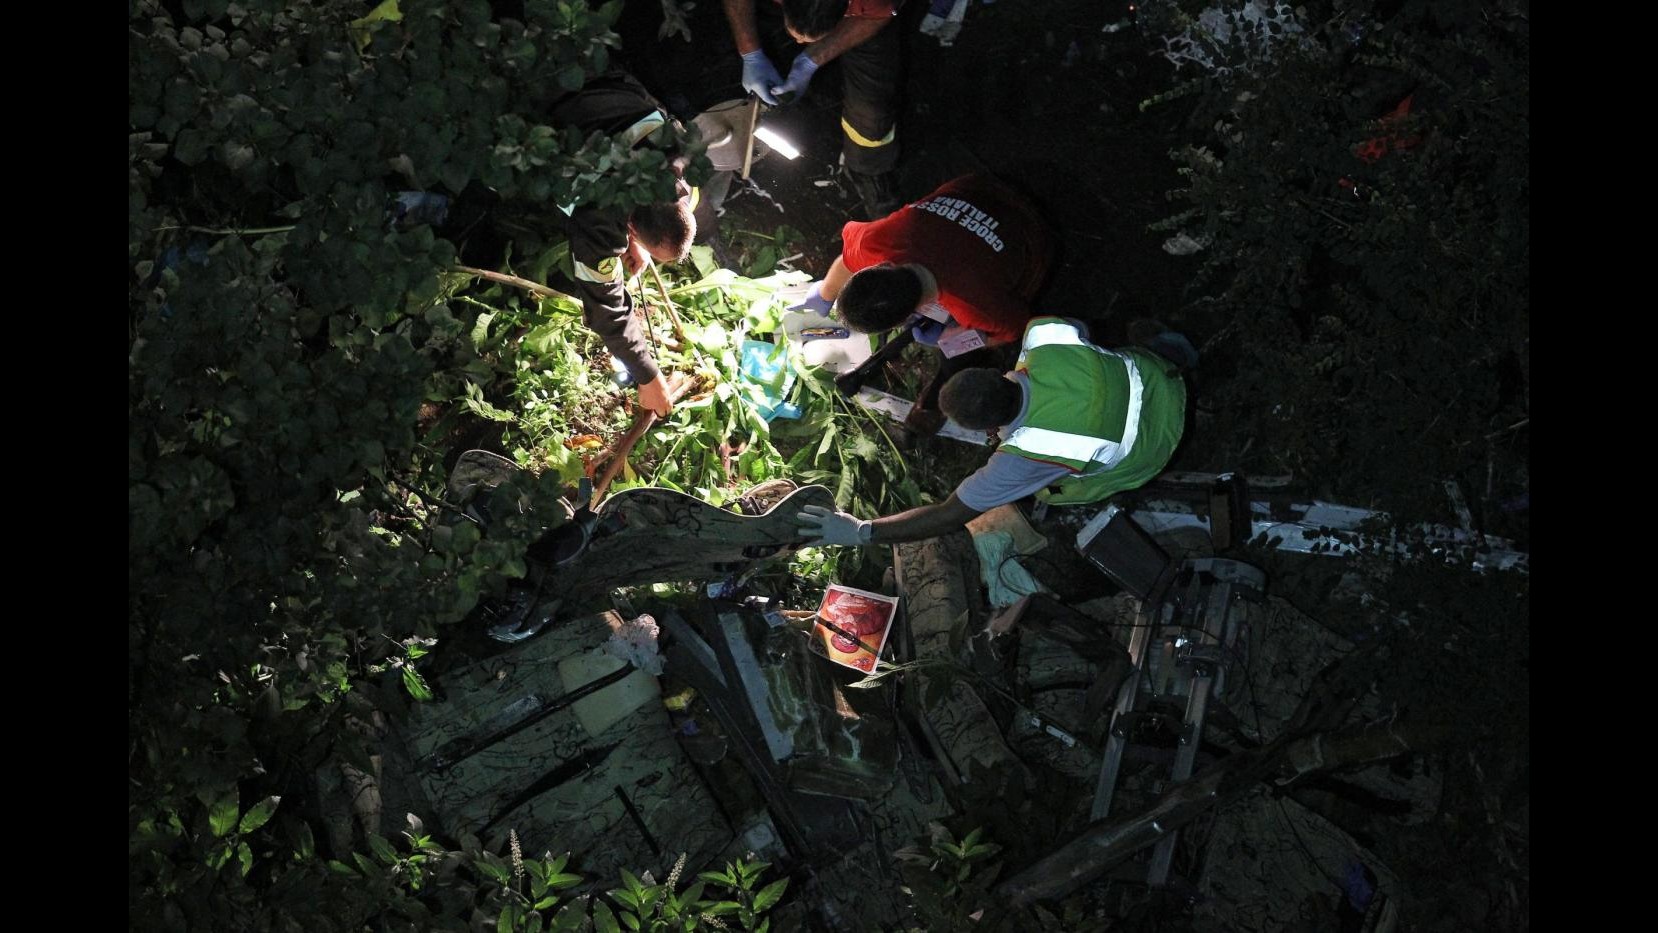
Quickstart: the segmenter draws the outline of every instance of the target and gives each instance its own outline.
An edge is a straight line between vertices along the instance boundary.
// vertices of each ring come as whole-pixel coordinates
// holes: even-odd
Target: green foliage
[[[1527,519],[1503,512],[1503,502],[1529,490],[1529,4],[1513,2],[1310,3],[1293,9],[1301,34],[1241,27],[1243,3],[1219,3],[1231,35],[1196,36],[1204,56],[1187,55],[1174,87],[1155,105],[1188,107],[1194,137],[1172,153],[1183,179],[1171,218],[1156,227],[1207,243],[1189,311],[1213,325],[1198,378],[1215,418],[1237,440],[1215,459],[1246,472],[1292,472],[1323,495],[1380,506],[1395,517],[1397,527],[1331,537],[1362,552],[1338,562],[1258,552],[1278,593],[1294,592],[1306,566],[1339,566],[1340,587],[1322,587],[1300,603],[1372,655],[1365,715],[1403,723],[1425,750],[1446,786],[1437,814],[1420,827],[1389,826],[1374,845],[1411,891],[1414,924],[1428,930],[1523,926],[1529,877],[1523,852],[1529,801],[1529,581],[1523,574],[1471,571],[1478,550],[1429,539],[1414,522],[1448,520],[1441,484],[1454,478],[1468,495],[1477,527],[1524,539]],[[1150,28],[1167,36],[1192,26],[1210,0],[1183,0],[1154,8],[1166,20]],[[1448,884],[1443,865],[1463,867]],[[1409,114],[1392,113],[1409,94]]]
[[[666,290],[684,321],[689,345],[676,351],[664,346],[660,358],[673,366],[696,373],[698,385],[663,426],[653,431],[640,446],[640,462],[650,467],[650,482],[691,493],[715,503],[723,502],[755,483],[785,475],[783,459],[773,443],[772,428],[758,413],[759,389],[741,375],[739,348],[750,334],[775,327],[783,308],[775,293],[780,286],[805,280],[802,273],[777,273],[755,280],[713,266],[711,255],[696,255],[697,280],[672,282]]]
[[[565,870],[569,863],[569,855],[554,857],[549,853],[539,860],[524,858],[519,849],[516,833],[510,833],[510,859],[503,859],[486,852],[475,852],[472,863],[484,877],[484,888],[489,890],[484,913],[495,912],[494,928],[501,933],[513,931],[533,932],[579,930],[587,913],[588,897],[564,899],[564,893],[583,882],[582,876]]]
[[[721,505],[758,483],[785,475],[803,483],[821,483],[836,491],[838,505],[861,515],[891,514],[923,501],[908,464],[877,417],[838,395],[828,374],[809,369],[794,347],[784,350],[795,387],[789,397],[801,410],[800,418],[767,422],[759,415],[760,390],[742,375],[738,349],[746,337],[776,332],[784,309],[776,290],[805,280],[803,273],[775,271],[756,279],[715,267],[708,249],[693,249],[693,277],[664,269],[664,290],[684,324],[687,342],[678,347],[660,296],[644,276],[634,300],[648,307],[647,326],[661,368],[694,375],[696,388],[641,440],[612,490],[647,484],[677,489]],[[632,420],[631,404],[612,380],[599,340],[580,323],[575,306],[559,299],[532,301],[513,289],[500,287],[463,300],[475,317],[469,340],[489,371],[474,370],[457,388],[471,413],[503,424],[505,444],[521,464],[571,482],[593,466]],[[797,558],[796,571],[821,582],[857,568],[856,554],[844,567],[839,552]],[[532,278],[559,263],[564,244],[545,246],[524,270]]]
[[[665,883],[658,885],[644,881],[623,869],[622,875],[623,887],[609,891],[609,897],[619,905],[617,915],[620,925],[632,931],[648,931],[654,933],[671,929],[694,928],[697,919],[696,906],[705,884],[701,882],[695,883],[682,892],[676,892],[679,875],[684,863],[683,854]]]
[[[871,518],[898,513],[921,504],[926,500],[904,453],[900,451],[879,416],[840,395],[833,383],[832,374],[800,368],[800,403],[803,413],[799,420],[773,424],[773,433],[779,443],[794,448],[787,461],[786,473],[802,482],[823,484],[835,492],[836,506],[857,516]],[[837,549],[825,558],[805,558],[831,562],[825,568],[838,580],[847,580],[866,569],[867,549]]]
[[[806,238],[802,232],[788,225],[780,225],[770,234],[744,229],[732,231],[729,240],[738,257],[736,264],[750,277],[761,277],[772,274],[783,260],[799,257],[796,248]]]
[[[635,300],[653,308],[648,326],[662,370],[690,374],[695,380],[693,391],[639,443],[613,491],[647,483],[686,491],[719,505],[756,483],[783,475],[784,461],[771,442],[770,427],[756,409],[757,389],[742,378],[737,347],[754,326],[774,326],[781,310],[774,293],[779,286],[804,276],[792,272],[754,281],[719,268],[695,280],[677,281],[670,272],[666,290],[685,324],[688,343],[678,347],[658,298],[646,289]],[[615,384],[600,341],[561,298],[531,303],[509,289],[494,288],[466,301],[475,322],[469,338],[487,368],[473,369],[459,386],[465,408],[477,416],[504,424],[503,440],[520,464],[570,483],[592,469],[633,419],[631,395]],[[549,248],[531,269],[543,269],[556,262],[563,243]]]
[[[368,853],[318,852],[304,808],[309,773],[333,745],[358,758],[347,720],[431,696],[415,664],[439,632],[524,569],[522,552],[561,489],[558,474],[514,480],[505,492],[529,503],[481,533],[443,500],[442,452],[423,447],[416,425],[422,403],[463,396],[466,384],[495,374],[473,337],[491,333],[450,270],[457,250],[426,227],[392,227],[386,209],[396,188],[459,191],[477,183],[519,200],[625,206],[659,198],[674,185],[661,156],[541,125],[537,103],[608,66],[620,3],[531,0],[521,20],[492,19],[488,3],[408,0],[369,5],[136,1],[129,5],[129,817],[129,909],[135,929],[357,929],[374,918],[420,924],[431,870],[450,861],[417,832],[401,847],[370,838]]]
[[[547,414],[572,398],[603,398],[589,434],[626,423],[621,393],[585,361],[600,356],[569,302],[539,300],[451,272],[457,248],[425,227],[392,226],[386,209],[397,188],[460,191],[481,184],[516,203],[624,206],[663,198],[674,184],[660,153],[554,131],[538,120],[538,103],[607,66],[620,4],[531,0],[522,20],[492,19],[487,3],[395,0],[379,5],[188,2],[168,7],[139,0],[129,14],[129,907],[134,929],[343,930],[374,926],[462,929],[481,916],[502,930],[570,929],[602,920],[608,905],[565,894],[578,880],[564,858],[506,859],[468,845],[448,851],[414,822],[398,841],[368,835],[357,852],[317,846],[308,776],[331,750],[354,762],[367,756],[349,723],[432,697],[419,665],[435,639],[487,595],[525,573],[523,550],[583,466],[572,428]],[[707,393],[640,450],[642,465],[692,464],[667,480],[721,498],[784,466],[736,381],[729,336],[778,317],[771,286],[718,271],[701,255],[699,280],[674,287],[695,339],[663,363],[699,373]],[[503,425],[531,471],[493,493],[515,501],[483,532],[444,500],[443,450],[425,447],[424,408],[456,401],[467,414]],[[741,443],[730,472],[707,456],[693,463],[664,445]],[[544,279],[561,244],[525,238],[535,275]],[[670,892],[657,906],[695,921],[700,892]],[[757,922],[784,888],[776,882],[763,897],[732,895]]]
[[[914,930],[1003,929],[1005,918],[989,892],[1001,870],[1001,863],[993,860],[1002,847],[985,841],[983,828],[974,828],[957,842],[945,826],[935,823],[929,825],[929,838],[922,843],[899,850],[895,855],[918,924]]]
[[[695,8],[695,3],[676,0],[661,0],[663,22],[659,28],[658,37],[663,39],[673,36],[678,36],[688,43],[693,39],[688,19],[689,14]]]
[[[1215,48],[1216,61],[1250,61],[1247,68],[1190,69],[1182,89],[1203,137],[1173,152],[1185,185],[1170,194],[1182,210],[1162,226],[1206,242],[1194,313],[1210,318],[1216,333],[1206,347],[1216,405],[1235,437],[1251,439],[1255,469],[1294,473],[1325,489],[1366,491],[1403,518],[1427,517],[1440,480],[1465,472],[1488,476],[1488,505],[1526,489],[1529,402],[1529,21],[1522,4],[1410,4],[1384,17],[1383,3],[1349,3],[1298,8],[1303,36],[1273,39],[1270,58],[1249,52],[1264,40],[1245,29],[1233,30],[1231,51]],[[1370,162],[1355,154],[1366,140],[1385,140],[1390,151]],[[1414,94],[1410,116],[1390,122],[1381,120],[1408,94]]]
[[[788,887],[788,878],[779,879],[763,886],[758,885],[770,863],[740,858],[729,863],[723,871],[701,873],[698,878],[725,891],[724,897],[701,902],[699,906],[703,919],[729,917],[735,919],[741,929],[765,933],[770,927],[770,919],[764,915],[780,903]]]
[[[403,688],[412,699],[418,702],[425,702],[433,699],[433,695],[424,677],[418,670],[415,662],[426,655],[437,639],[417,637],[406,638],[397,644],[402,650],[402,655],[390,657],[384,664],[369,665],[366,669],[367,674],[379,674],[389,670],[399,671]]]

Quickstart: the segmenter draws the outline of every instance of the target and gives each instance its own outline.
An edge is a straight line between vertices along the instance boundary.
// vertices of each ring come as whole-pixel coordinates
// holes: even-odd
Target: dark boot
[[[883,218],[903,207],[903,202],[897,192],[896,173],[891,171],[874,175],[848,170],[847,175],[859,199],[867,220],[872,221]]]

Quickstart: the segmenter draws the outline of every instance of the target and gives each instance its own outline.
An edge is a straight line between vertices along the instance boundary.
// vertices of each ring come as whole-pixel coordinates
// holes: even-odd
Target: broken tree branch
[[[683,326],[673,302],[670,297],[664,281],[656,266],[653,262],[650,266],[650,270],[664,305],[668,313],[676,337],[683,343],[689,344]]]
[[[529,291],[539,297],[553,298],[558,297],[572,297],[534,281],[511,275],[457,264],[454,270],[503,284],[512,285]]]
[[[746,182],[750,176],[752,165],[757,125],[761,102],[757,96],[750,95],[748,128],[745,152],[740,178]]]
[[[608,487],[622,468],[635,445],[656,422],[657,415],[649,409],[642,409],[628,430],[601,459],[609,461],[595,486],[591,503],[595,508],[601,500]],[[692,377],[682,374],[674,374],[668,377],[668,398],[671,403],[676,403],[684,396],[694,382]]]

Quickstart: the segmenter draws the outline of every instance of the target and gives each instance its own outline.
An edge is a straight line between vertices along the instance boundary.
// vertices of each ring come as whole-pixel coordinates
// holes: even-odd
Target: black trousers
[[[899,156],[896,126],[902,78],[900,48],[901,18],[896,17],[862,45],[856,46],[830,64],[839,66],[843,88],[842,132],[844,161],[850,171],[874,175],[894,170]],[[787,34],[780,6],[767,0],[756,2],[757,22],[768,54],[785,79],[795,56],[804,49]]]

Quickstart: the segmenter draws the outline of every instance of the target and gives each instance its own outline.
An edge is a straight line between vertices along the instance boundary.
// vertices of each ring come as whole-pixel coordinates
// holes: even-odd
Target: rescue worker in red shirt
[[[900,74],[899,35],[890,24],[905,0],[722,0],[742,64],[742,87],[772,106],[804,96],[816,70],[838,59],[842,62],[843,98],[842,126],[844,164],[869,218],[882,217],[900,205],[893,174],[899,154],[896,131]],[[769,45],[782,47],[782,33],[805,47],[792,58],[786,77],[778,71],[762,44],[762,18]]]
[[[840,316],[851,329],[870,334],[895,328],[919,315],[926,319],[915,326],[917,341],[939,347],[945,356],[938,373],[916,400],[916,411],[931,410],[939,387],[958,370],[988,362],[983,354],[968,355],[982,347],[995,347],[1018,342],[1033,314],[1031,303],[1046,277],[1055,252],[1052,235],[1032,204],[990,176],[976,173],[951,180],[924,198],[872,223],[848,222],[842,230],[843,251],[799,307],[827,314],[838,300]]]

